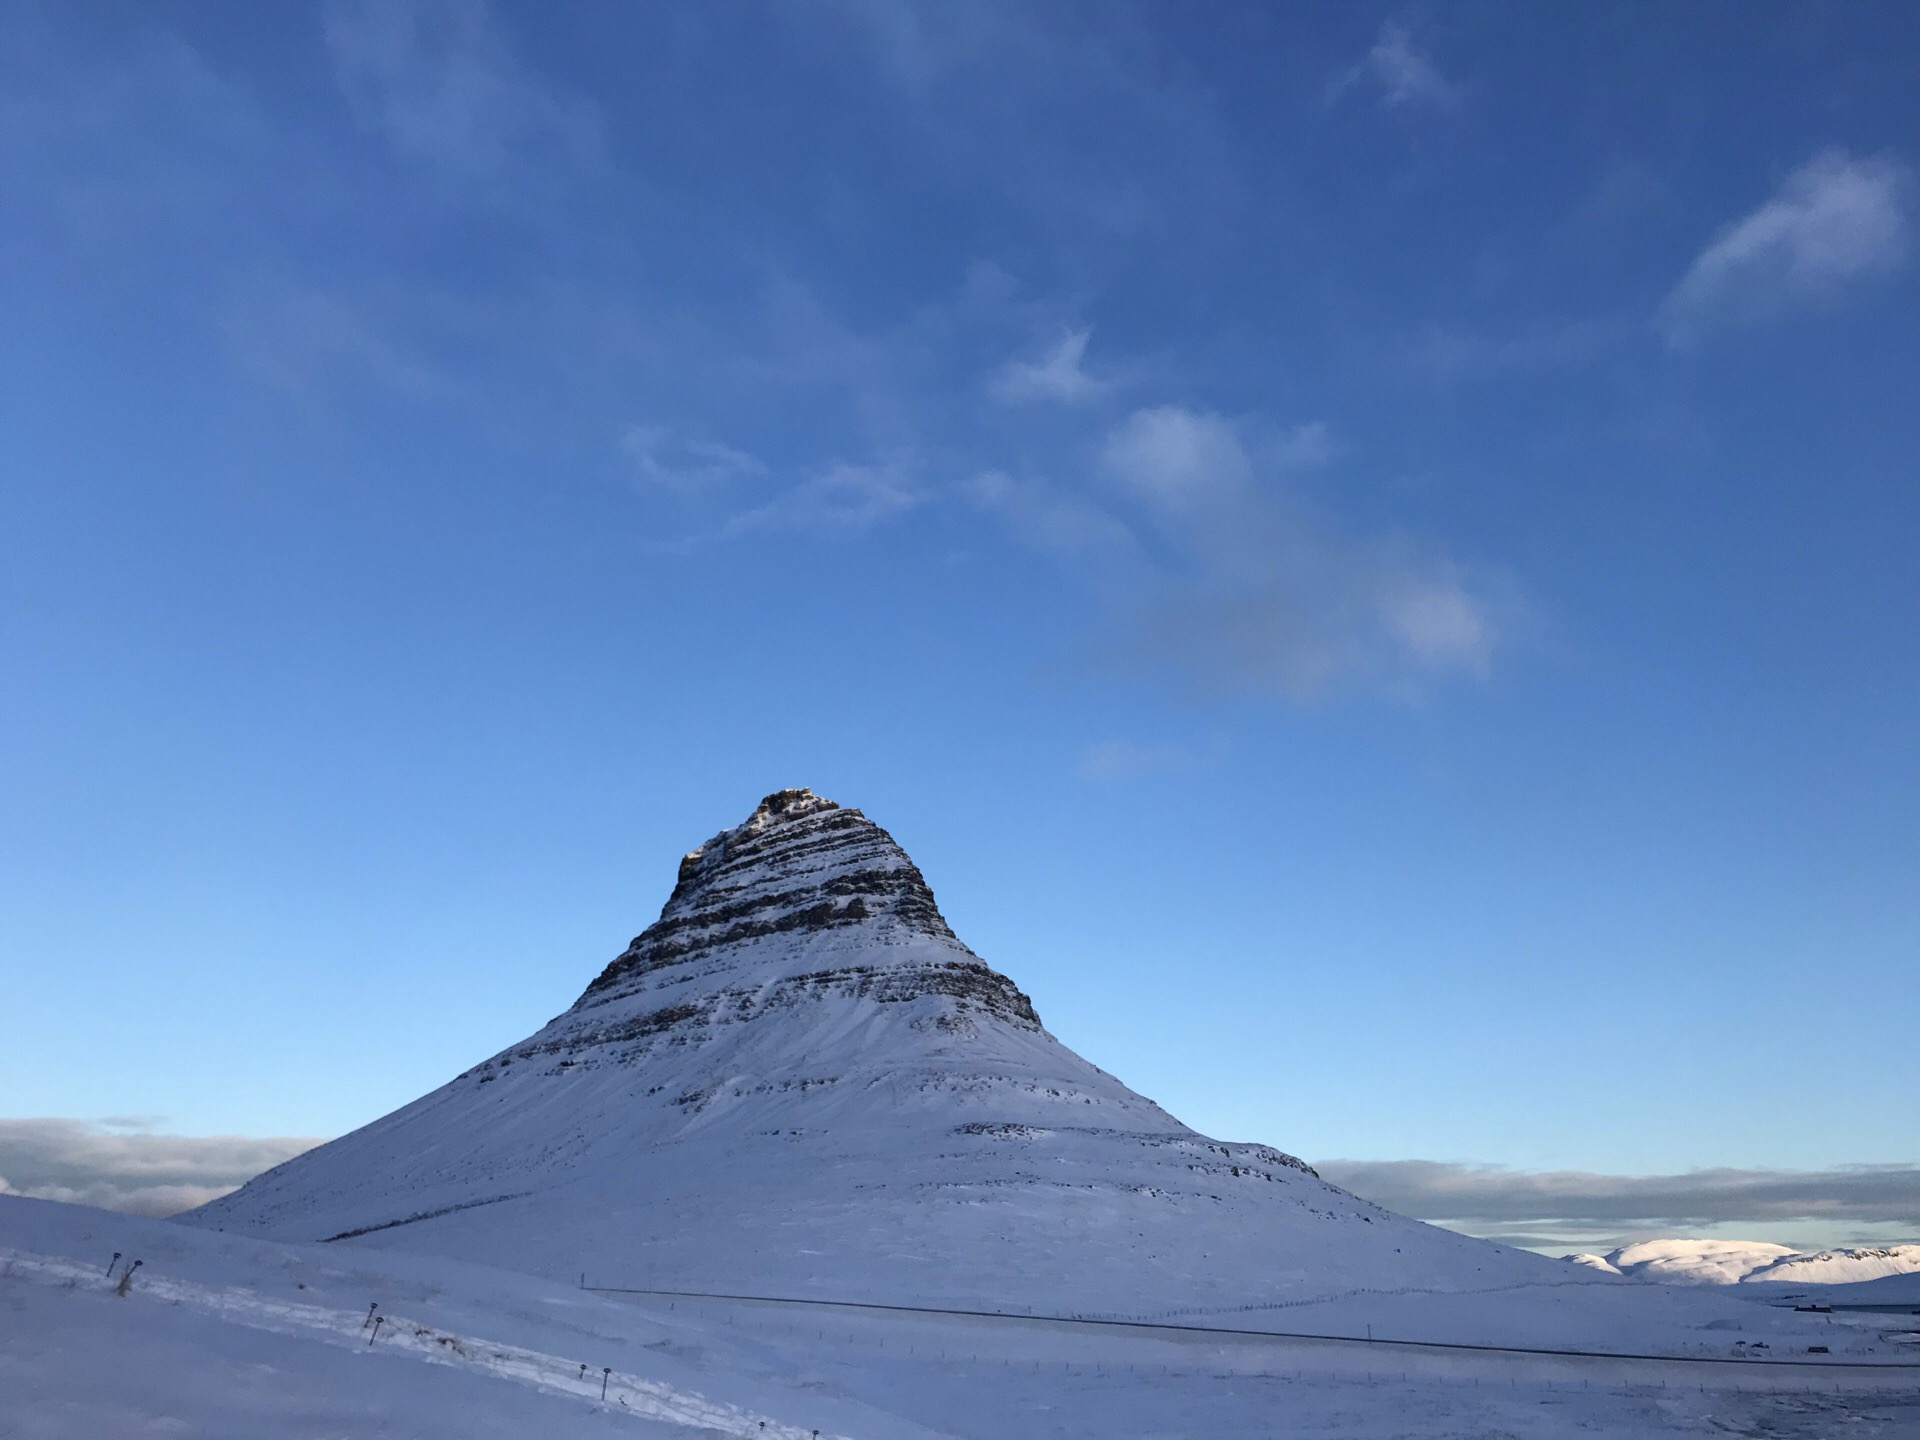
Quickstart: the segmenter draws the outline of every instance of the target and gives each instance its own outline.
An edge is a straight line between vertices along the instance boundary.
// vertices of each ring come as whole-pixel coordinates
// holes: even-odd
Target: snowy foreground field
[[[1831,1354],[1806,1355],[1811,1317],[1748,1304],[1694,1336],[1666,1336],[1676,1360],[1630,1360],[1372,1343],[1363,1337],[1487,1328],[1473,1308],[1506,1304],[1514,1297],[1365,1297],[1260,1316],[1189,1317],[1180,1323],[1311,1332],[1356,1340],[1308,1340],[1041,1319],[946,1316],[865,1308],[606,1295],[464,1262],[337,1246],[265,1242],[71,1206],[0,1197],[0,1435],[8,1437],[516,1437],[689,1435],[899,1437],[1617,1436],[1920,1437],[1920,1356],[1870,1325],[1824,1325]],[[127,1262],[143,1261],[123,1297],[114,1293]],[[1571,1289],[1583,1307],[1616,1287]]]

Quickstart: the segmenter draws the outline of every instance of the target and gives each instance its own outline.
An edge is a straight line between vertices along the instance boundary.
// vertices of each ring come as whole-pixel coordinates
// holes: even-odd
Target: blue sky
[[[961,936],[1030,991],[1055,1034],[1204,1130],[1319,1155],[1649,1174],[1716,1166],[1797,1169],[1920,1161],[1911,1001],[1920,945],[1920,486],[1915,227],[1920,29],[1905,5],[898,5],[9,5],[0,52],[0,414],[0,1113],[140,1118],[186,1134],[333,1135],[407,1100],[558,1012],[664,901],[677,855],[787,784],[864,807],[916,855]]]

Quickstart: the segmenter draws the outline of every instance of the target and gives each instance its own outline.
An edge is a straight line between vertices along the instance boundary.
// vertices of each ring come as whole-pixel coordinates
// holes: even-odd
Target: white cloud
[[[767,467],[754,455],[718,442],[677,438],[666,427],[634,425],[623,434],[620,446],[633,461],[640,476],[649,482],[683,490],[704,490],[730,481],[767,474]]]
[[[124,1117],[95,1124],[66,1118],[0,1120],[0,1192],[157,1216],[173,1214],[226,1194],[257,1174],[320,1143],[315,1139],[230,1136],[197,1137],[152,1133],[153,1119]]]
[[[557,165],[570,167],[597,153],[600,139],[593,110],[582,102],[561,96],[518,63],[480,0],[385,0],[381,3],[338,4],[329,9],[324,27],[340,85],[361,125],[385,136],[401,155],[473,179],[497,179],[510,169],[529,179]]]
[[[1107,386],[1087,373],[1083,365],[1090,329],[1066,331],[1049,350],[1037,360],[1011,362],[995,375],[989,386],[989,393],[998,401],[1013,404],[1047,400],[1070,404],[1084,403],[1098,397]]]
[[[1437,559],[1424,566],[1412,565],[1382,580],[1377,609],[1381,622],[1414,666],[1437,671],[1455,669],[1483,677],[1488,672],[1494,640],[1493,627],[1485,605],[1469,593],[1452,565]]]
[[[1335,97],[1365,79],[1378,88],[1380,103],[1394,108],[1423,105],[1449,109],[1459,102],[1458,89],[1444,77],[1432,60],[1416,48],[1411,31],[1404,25],[1390,19],[1384,23],[1375,42],[1364,59],[1333,84],[1332,93]]]
[[[1727,228],[1698,256],[1663,305],[1658,321],[1671,342],[1684,343],[1719,325],[1765,318],[1791,309],[1830,302],[1853,284],[1892,275],[1904,261],[1909,247],[1906,173],[1885,159],[1855,159],[1838,149],[1825,151],[1787,177],[1774,197]]]
[[[1252,467],[1234,427],[1222,417],[1168,404],[1136,411],[1108,435],[1103,452],[1110,470],[1142,497],[1169,512],[1190,513],[1245,494],[1252,483]]]
[[[925,498],[902,467],[887,464],[857,465],[842,462],[833,465],[779,495],[766,504],[743,513],[727,523],[720,532],[723,538],[760,528],[801,530],[824,534],[859,534],[920,505]]]
[[[1456,562],[1399,536],[1370,539],[1348,536],[1314,513],[1287,486],[1285,473],[1332,455],[1334,441],[1323,425],[1300,426],[1273,443],[1249,445],[1239,425],[1220,416],[1172,405],[1139,410],[1113,429],[1103,449],[1106,468],[1138,510],[1160,569],[1115,647],[1126,662],[1175,671],[1200,690],[1272,692],[1303,701],[1355,686],[1407,694],[1448,675],[1485,676],[1500,633],[1492,598]]]

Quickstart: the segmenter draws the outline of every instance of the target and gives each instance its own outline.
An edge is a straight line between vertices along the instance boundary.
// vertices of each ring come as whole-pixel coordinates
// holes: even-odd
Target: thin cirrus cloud
[[[1724,229],[1696,258],[1662,305],[1657,323],[1671,344],[1687,344],[1715,328],[1769,318],[1796,309],[1829,304],[1859,283],[1888,278],[1903,265],[1911,243],[1907,172],[1888,159],[1854,157],[1834,148],[1821,153],[1789,175],[1772,198]]]
[[[1180,745],[1151,745],[1121,740],[1110,740],[1090,746],[1081,754],[1079,769],[1086,779],[1103,782],[1136,780],[1155,774],[1188,770],[1201,763],[1201,756],[1189,747]]]
[[[789,529],[825,535],[856,536],[921,505],[926,497],[904,466],[890,463],[860,464],[836,461],[777,495],[769,502],[736,515],[720,529],[721,539],[760,529]]]
[[[622,435],[621,446],[643,481],[680,490],[701,491],[743,479],[766,475],[767,467],[757,456],[720,442],[679,436],[664,426],[634,424]]]
[[[0,1119],[0,1193],[158,1216],[178,1213],[226,1194],[257,1174],[322,1142],[311,1138],[224,1136],[199,1137],[154,1133],[154,1120],[143,1118],[90,1122],[67,1118]]]

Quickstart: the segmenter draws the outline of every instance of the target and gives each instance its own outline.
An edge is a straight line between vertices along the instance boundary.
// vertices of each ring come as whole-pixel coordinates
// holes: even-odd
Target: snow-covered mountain
[[[1794,1254],[1790,1247],[1762,1242],[1676,1239],[1656,1239],[1618,1248],[1604,1255],[1582,1254],[1566,1257],[1572,1262],[1604,1273],[1672,1284],[1711,1285],[1735,1283],[1749,1272]]]
[[[1853,1284],[1891,1276],[1920,1273],[1920,1243],[1887,1247],[1855,1248],[1792,1254],[1744,1275],[1742,1282],[1804,1284]]]
[[[784,790],[686,856],[662,915],[545,1028],[400,1110],[284,1164],[182,1219],[191,1224],[270,1237],[422,1251],[599,1284],[1134,1312],[1229,1308],[1362,1290],[1481,1289],[1564,1278],[1557,1263],[1401,1218],[1323,1182],[1304,1163],[1265,1144],[1218,1141],[1197,1133],[1056,1041],[1021,991],[953,936],[920,872],[889,834],[859,812],[802,790]]]
[[[1671,1284],[1710,1285],[1745,1283],[1847,1284],[1920,1271],[1920,1245],[1796,1252],[1785,1246],[1763,1242],[1672,1239],[1657,1239],[1623,1247],[1603,1255],[1583,1254],[1566,1257],[1569,1261],[1600,1272]]]

